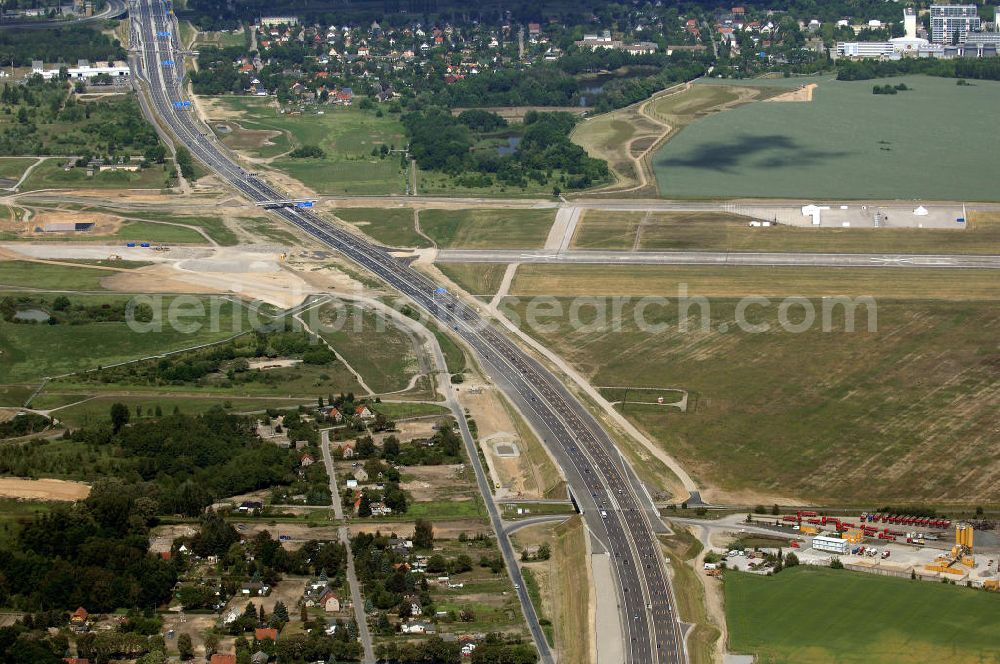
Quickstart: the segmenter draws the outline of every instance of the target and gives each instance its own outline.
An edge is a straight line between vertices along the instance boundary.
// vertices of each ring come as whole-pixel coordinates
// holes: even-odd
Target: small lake
[[[15,320],[39,322],[45,322],[49,320],[50,316],[46,311],[39,309],[27,309],[15,312],[14,317]]]
[[[502,157],[514,154],[521,142],[522,138],[519,136],[507,137],[507,145],[502,145],[498,146],[498,154]]]

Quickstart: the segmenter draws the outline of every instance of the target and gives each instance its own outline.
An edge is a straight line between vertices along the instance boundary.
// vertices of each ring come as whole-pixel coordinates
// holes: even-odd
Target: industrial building
[[[1000,32],[980,31],[983,26],[973,5],[933,5],[931,11],[932,27],[931,40],[918,36],[917,15],[912,8],[904,9],[904,36],[880,42],[837,42],[835,53],[837,57],[864,59],[870,58],[885,59],[899,59],[903,57],[966,58],[996,57],[1000,48]],[[969,8],[975,16],[967,16]],[[946,33],[951,35],[945,39],[941,36]],[[999,17],[995,25],[1000,25]],[[957,37],[957,44],[952,43]]]
[[[109,76],[113,79],[120,79],[130,76],[130,69],[127,63],[120,61],[116,62],[98,63],[92,66],[88,60],[79,60],[76,67],[67,67],[59,65],[51,69],[46,69],[41,61],[32,61],[32,75],[39,74],[46,80],[57,78],[60,74],[61,69],[65,67],[68,75],[71,80],[90,80],[103,74]]]
[[[813,538],[812,543],[812,548],[818,551],[822,551],[832,553],[839,555],[846,555],[850,553],[850,548],[851,544],[845,539],[820,535]]]

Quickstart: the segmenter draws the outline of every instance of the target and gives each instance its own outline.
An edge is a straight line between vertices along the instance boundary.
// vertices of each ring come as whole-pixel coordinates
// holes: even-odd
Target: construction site
[[[889,576],[953,582],[1000,592],[1000,547],[994,523],[985,520],[953,522],[947,518],[875,512],[864,512],[854,517],[838,517],[821,515],[814,511],[801,510],[793,514],[768,518],[755,518],[748,522],[757,527],[788,535],[791,547],[803,564],[828,565],[836,558],[845,569]],[[727,567],[757,572],[753,557],[734,556]]]

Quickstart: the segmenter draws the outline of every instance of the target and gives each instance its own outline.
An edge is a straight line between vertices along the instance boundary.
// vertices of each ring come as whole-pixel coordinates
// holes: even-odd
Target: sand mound
[[[72,501],[82,500],[90,494],[90,486],[84,483],[53,479],[45,479],[33,480],[17,478],[0,478],[0,497],[33,500]]]
[[[811,102],[813,99],[813,92],[818,86],[814,83],[810,83],[795,90],[772,97],[764,101],[773,102]]]

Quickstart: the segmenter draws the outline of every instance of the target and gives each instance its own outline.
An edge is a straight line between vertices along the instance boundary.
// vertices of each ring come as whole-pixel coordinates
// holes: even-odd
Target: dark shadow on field
[[[717,141],[704,144],[697,149],[682,155],[670,155],[656,161],[654,167],[676,167],[695,168],[723,173],[734,173],[747,168],[771,168],[787,166],[807,168],[829,160],[851,154],[848,150],[829,150],[819,151],[805,148],[797,141],[787,136],[779,135],[756,136],[744,134],[731,141]]]

